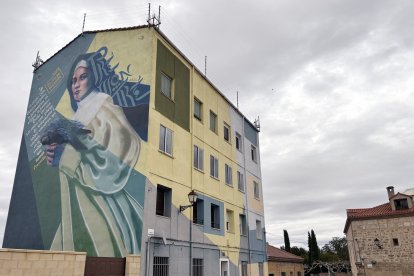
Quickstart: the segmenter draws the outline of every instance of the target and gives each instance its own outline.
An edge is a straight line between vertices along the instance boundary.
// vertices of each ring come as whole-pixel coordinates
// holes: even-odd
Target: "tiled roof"
[[[391,206],[389,202],[370,208],[352,209],[347,209],[347,218],[344,230],[344,233],[346,233],[350,223],[354,220],[374,219],[381,218],[395,217],[406,216],[414,216],[414,205],[412,208],[401,210],[392,210]]]
[[[267,248],[268,260],[272,261],[287,262],[299,263],[303,263],[303,258],[290,253],[273,246],[267,244]]]

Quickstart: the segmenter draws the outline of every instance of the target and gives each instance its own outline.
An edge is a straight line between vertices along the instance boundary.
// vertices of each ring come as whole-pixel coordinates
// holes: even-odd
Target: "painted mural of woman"
[[[139,157],[141,140],[126,118],[121,107],[114,104],[111,96],[97,90],[95,81],[88,58],[91,54],[86,54],[78,57],[70,70],[67,87],[71,101],[71,105],[75,113],[71,121],[67,121],[67,125],[63,128],[66,132],[66,139],[47,144],[46,156],[48,165],[59,167],[62,215],[61,221],[51,246],[51,250],[78,251],[86,251],[89,256],[125,256],[129,254],[136,254],[140,252],[143,208],[124,188],[134,171],[133,169]]]

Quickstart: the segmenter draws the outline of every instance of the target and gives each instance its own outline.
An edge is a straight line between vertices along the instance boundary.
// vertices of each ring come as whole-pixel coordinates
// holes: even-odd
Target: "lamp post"
[[[193,206],[196,203],[198,195],[192,189],[188,195],[188,199],[190,203],[190,205],[180,205],[180,210],[178,211],[182,212],[188,208]],[[190,231],[189,236],[190,234],[189,245],[189,276],[191,276],[193,275],[192,270],[192,220],[191,215],[189,221],[190,227]]]
[[[190,205],[180,205],[180,212],[182,212],[188,208],[193,206],[194,204],[197,200],[198,195],[193,191],[195,190],[192,190],[188,195],[188,200],[189,198]]]
[[[380,249],[382,249],[382,245],[379,239],[377,237],[374,241],[374,244]]]

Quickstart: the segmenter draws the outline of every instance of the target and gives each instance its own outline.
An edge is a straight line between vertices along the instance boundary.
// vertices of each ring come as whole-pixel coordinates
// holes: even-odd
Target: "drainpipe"
[[[147,243],[146,258],[146,262],[145,275],[148,276],[149,276],[149,270],[150,260],[149,256],[150,250],[150,244],[152,236],[148,237]]]

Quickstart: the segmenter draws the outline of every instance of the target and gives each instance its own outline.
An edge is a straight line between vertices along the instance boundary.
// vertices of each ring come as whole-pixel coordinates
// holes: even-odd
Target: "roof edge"
[[[184,53],[179,50],[177,46],[158,28],[154,25],[150,24],[151,25],[140,25],[128,27],[114,28],[111,29],[95,30],[84,31],[78,35],[63,47],[43,62],[39,67],[35,68],[34,72],[35,72],[55,56],[66,48],[77,39],[85,34],[91,34],[105,32],[123,31],[139,29],[146,28],[152,28],[163,38],[183,57],[201,76],[205,81],[215,89],[218,93],[237,113],[242,116],[244,120],[250,124],[258,134],[260,131],[256,127],[229,99],[209,80],[190,60]]]

